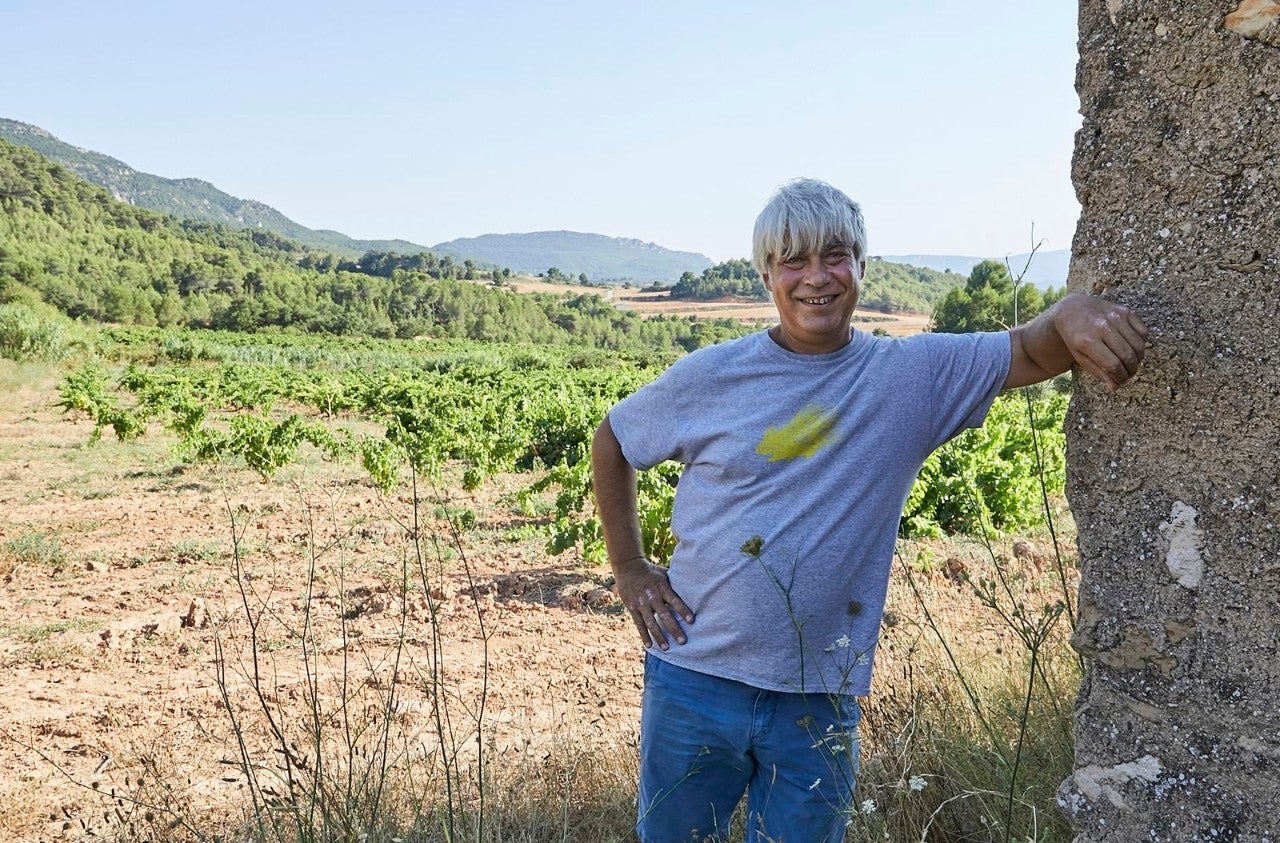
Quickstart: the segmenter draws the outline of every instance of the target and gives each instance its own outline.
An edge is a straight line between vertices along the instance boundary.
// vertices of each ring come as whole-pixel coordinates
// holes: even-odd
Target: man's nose
[[[826,283],[829,275],[828,269],[824,261],[820,258],[812,259],[806,264],[805,270],[804,281],[813,286],[821,286]]]

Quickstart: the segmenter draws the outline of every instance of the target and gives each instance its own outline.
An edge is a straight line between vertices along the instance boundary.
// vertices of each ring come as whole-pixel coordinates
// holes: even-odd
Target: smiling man
[[[752,258],[778,308],[778,326],[693,353],[613,408],[594,434],[592,453],[596,498],[617,587],[647,651],[642,712],[638,836],[645,843],[724,840],[734,808],[746,791],[749,843],[841,841],[849,818],[858,751],[859,696],[867,695],[900,514],[913,480],[929,453],[967,427],[980,425],[999,390],[1045,380],[1077,364],[1114,389],[1137,373],[1148,331],[1136,313],[1098,298],[1070,294],[1030,324],[1010,331],[967,335],[926,334],[904,339],[877,338],[850,328],[866,266],[867,239],[861,210],[844,193],[820,181],[798,180],[779,189],[756,220]],[[637,516],[635,472],[669,459],[684,463],[671,521],[677,543],[668,572],[645,557]]]

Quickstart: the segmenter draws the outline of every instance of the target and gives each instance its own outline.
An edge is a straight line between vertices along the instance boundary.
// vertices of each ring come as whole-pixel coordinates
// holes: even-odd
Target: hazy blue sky
[[[830,2],[584,2],[221,2],[208,4],[18,0],[2,9],[6,71],[0,79],[0,115],[35,124],[73,144],[110,154],[138,169],[169,177],[201,176],[229,193],[266,202],[303,224],[366,238],[401,237],[425,244],[486,233],[565,229],[634,237],[720,259],[747,255],[753,218],[774,187],[795,176],[820,177],[846,190],[865,206],[873,254],[932,253],[999,255],[1028,249],[1032,222],[1050,249],[1068,248],[1078,211],[1068,175],[1073,135],[1079,123],[1073,80],[1076,51],[1076,3],[985,0],[972,4],[894,0]]]

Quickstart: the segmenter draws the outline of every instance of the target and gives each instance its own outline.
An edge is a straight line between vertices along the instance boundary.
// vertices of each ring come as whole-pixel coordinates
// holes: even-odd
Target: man
[[[999,333],[877,338],[850,328],[868,255],[865,228],[859,206],[827,183],[802,179],[779,189],[756,220],[752,259],[777,307],[780,323],[772,329],[695,352],[613,408],[594,434],[592,453],[596,498],[618,590],[647,649],[642,709],[639,837],[646,843],[723,840],[732,810],[747,791],[748,841],[840,842],[849,817],[857,755],[858,696],[867,694],[901,509],[927,454],[967,427],[980,425],[998,391],[1045,380],[1077,364],[1114,390],[1137,372],[1148,330],[1136,313],[1097,298],[1071,294],[1026,326]],[[671,521],[678,542],[668,572],[645,558],[637,517],[635,472],[667,459],[684,463]]]

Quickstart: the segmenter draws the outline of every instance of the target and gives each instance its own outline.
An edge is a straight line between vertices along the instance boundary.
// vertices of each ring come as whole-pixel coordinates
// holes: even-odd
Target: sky
[[[38,125],[68,143],[110,155],[139,170],[171,178],[199,177],[236,196],[263,201],[304,225],[368,239],[401,238],[426,245],[484,234],[566,229],[635,238],[721,260],[749,255],[753,220],[774,189],[795,177],[823,178],[860,202],[867,217],[871,254],[1002,255],[1030,250],[1034,236],[1047,249],[1068,249],[1079,212],[1069,174],[1073,135],[1081,123],[1073,84],[1076,56],[1076,3],[984,0],[974,4],[893,0],[608,3],[601,0],[522,2],[170,2],[11,0],[0,13],[5,36],[5,73],[0,76],[0,116]]]

